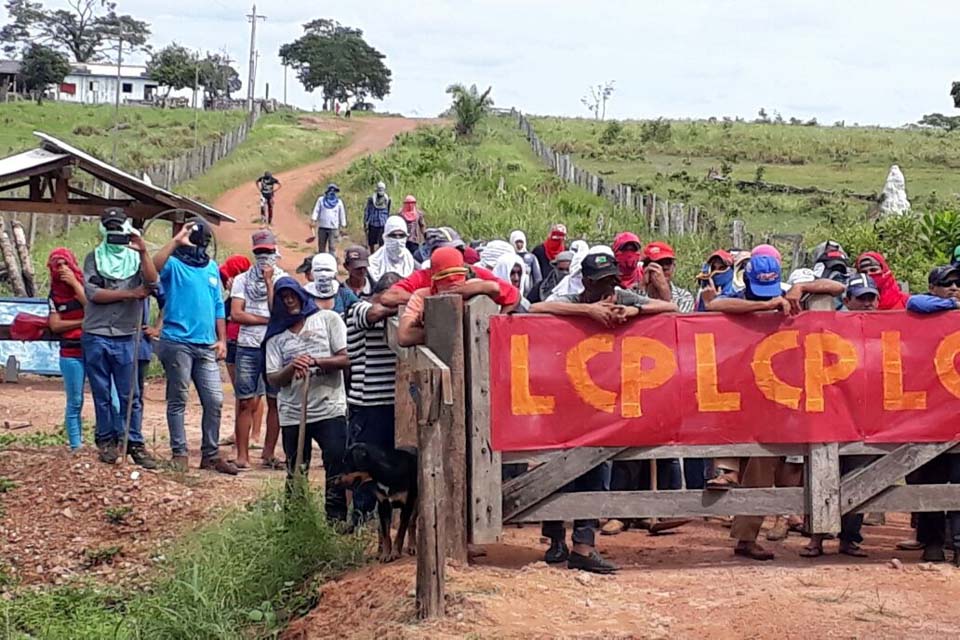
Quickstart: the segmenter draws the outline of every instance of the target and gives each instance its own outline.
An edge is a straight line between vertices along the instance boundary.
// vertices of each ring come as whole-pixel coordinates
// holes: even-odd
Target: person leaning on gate
[[[225,314],[218,266],[208,255],[207,250],[212,237],[210,224],[200,220],[184,226],[154,257],[154,266],[159,270],[165,298],[163,326],[156,351],[165,371],[166,382],[167,421],[174,465],[185,471],[187,464],[187,442],[184,419],[190,383],[196,388],[202,407],[201,468],[236,476],[237,467],[219,456],[219,434],[223,394],[218,362],[226,358],[226,335]]]
[[[109,208],[100,218],[101,243],[85,257],[83,265],[84,291],[87,301],[84,311],[81,340],[85,372],[91,388],[96,414],[95,438],[101,461],[112,465],[118,458],[118,447],[125,433],[128,402],[132,405],[127,452],[135,463],[146,468],[155,468],[156,463],[146,451],[142,434],[142,400],[137,382],[134,378],[134,343],[137,330],[142,321],[143,300],[159,286],[159,277],[143,240],[123,211]],[[117,413],[113,407],[113,386],[119,396],[121,412]]]
[[[334,255],[340,231],[347,226],[345,207],[339,196],[340,190],[336,184],[331,183],[326,188],[324,193],[316,202],[311,218],[316,227],[316,235],[319,252],[326,252]]]
[[[960,267],[949,265],[935,268],[929,273],[928,280],[929,293],[910,296],[906,306],[908,311],[926,314],[960,309]],[[925,562],[944,562],[945,525],[949,519],[954,551],[954,563],[960,567],[960,511],[951,511],[946,514],[942,512],[922,512],[917,515],[917,541],[924,546],[922,558]],[[907,476],[907,484],[960,484],[960,455],[947,453],[938,456]]]
[[[367,200],[364,215],[364,226],[368,248],[371,253],[376,251],[378,247],[383,246],[383,237],[386,220],[390,216],[391,200],[387,194],[385,183],[379,182],[374,193]]]
[[[643,295],[620,287],[621,272],[615,259],[606,253],[597,253],[586,256],[581,265],[583,292],[575,294],[553,296],[550,301],[537,303],[531,306],[531,312],[563,316],[587,317],[607,328],[617,327],[642,314],[651,314],[677,311],[677,306],[671,302],[650,299]],[[552,564],[567,562],[568,568],[600,573],[611,573],[617,570],[616,565],[602,558],[595,547],[595,536],[599,523],[596,519],[575,520],[572,536],[573,549],[567,547],[563,522],[543,522],[541,533],[552,541],[545,555],[545,562]],[[603,491],[603,465],[601,464],[581,476],[568,485],[566,490],[579,491]]]

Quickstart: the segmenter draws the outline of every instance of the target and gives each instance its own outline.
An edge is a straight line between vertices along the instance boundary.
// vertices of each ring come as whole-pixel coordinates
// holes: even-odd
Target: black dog
[[[410,540],[407,552],[413,556],[416,546],[416,525],[418,498],[418,456],[416,448],[404,447],[391,450],[381,449],[372,444],[358,443],[348,447],[345,458],[346,472],[339,476],[338,483],[342,486],[356,487],[365,482],[375,482],[378,503],[380,562],[390,562],[401,556],[408,527]],[[400,521],[395,541],[391,542],[390,530],[394,506],[400,508]]]

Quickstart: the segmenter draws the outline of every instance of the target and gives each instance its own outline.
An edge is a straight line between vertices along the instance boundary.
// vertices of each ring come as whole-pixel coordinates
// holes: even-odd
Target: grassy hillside
[[[114,107],[106,105],[90,106],[50,102],[38,106],[34,103],[20,102],[0,104],[0,154],[4,156],[35,147],[38,139],[31,132],[40,131],[61,139],[107,161],[112,160]],[[168,110],[134,107],[121,107],[119,128],[117,135],[117,165],[128,170],[140,169],[160,160],[174,157],[193,148],[195,111],[191,110]],[[238,111],[219,112],[200,112],[198,122],[198,140],[200,145],[216,140],[222,132],[236,128],[246,115]]]

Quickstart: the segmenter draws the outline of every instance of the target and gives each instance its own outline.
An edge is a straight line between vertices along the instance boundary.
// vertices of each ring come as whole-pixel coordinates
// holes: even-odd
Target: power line
[[[252,113],[255,94],[256,66],[256,26],[258,20],[266,20],[266,16],[257,14],[256,7],[254,3],[251,13],[246,16],[251,25],[250,55],[249,60],[248,92],[247,107],[248,111]]]

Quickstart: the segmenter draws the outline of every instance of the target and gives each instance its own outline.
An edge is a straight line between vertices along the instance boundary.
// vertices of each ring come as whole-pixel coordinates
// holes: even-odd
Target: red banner
[[[945,313],[922,317],[904,312],[845,313],[807,312],[790,319],[777,314],[727,316],[714,314],[662,315],[641,318],[614,331],[587,320],[531,315],[498,316],[491,320],[491,399],[493,448],[502,451],[591,446],[642,446],[668,444],[788,443],[863,441],[897,443],[960,439],[960,313]]]

